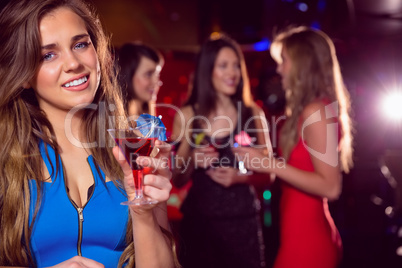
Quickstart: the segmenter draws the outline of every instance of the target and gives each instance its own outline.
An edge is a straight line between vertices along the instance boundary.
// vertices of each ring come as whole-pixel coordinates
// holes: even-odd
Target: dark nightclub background
[[[253,93],[256,101],[265,111],[271,126],[282,112],[284,100],[279,80],[275,72],[276,65],[269,55],[269,46],[274,32],[288,25],[308,25],[325,31],[334,41],[344,78],[352,99],[353,117],[355,124],[355,166],[350,174],[344,175],[343,192],[339,200],[329,204],[344,244],[344,259],[341,267],[402,267],[402,201],[402,156],[402,120],[394,121],[384,116],[381,109],[381,101],[388,94],[402,90],[402,0],[394,0],[216,0],[90,0],[97,9],[105,28],[112,36],[112,44],[116,48],[126,42],[140,40],[159,49],[165,57],[165,64],[161,74],[163,85],[159,91],[158,102],[180,107],[186,99],[195,56],[200,44],[213,31],[227,33],[240,43],[245,55]],[[277,242],[276,202],[278,197],[275,183],[266,189],[259,189],[263,208],[262,214],[269,262],[274,258]],[[173,189],[169,205],[169,214],[173,227],[180,223],[180,213],[178,209],[187,189]],[[162,114],[166,127],[171,131],[173,117],[176,111],[172,108],[158,107],[158,114]],[[275,132],[272,136],[275,142]]]
[[[112,34],[113,46],[117,48],[125,42],[139,40],[154,46],[163,53],[166,62],[161,74],[162,85],[158,97],[158,103],[171,104],[180,108],[186,98],[195,55],[201,42],[212,32],[222,31],[229,34],[240,43],[245,54],[253,93],[258,104],[263,107],[271,126],[282,112],[284,101],[280,83],[275,71],[276,66],[269,54],[269,46],[274,32],[288,25],[308,25],[325,31],[334,41],[344,78],[352,99],[353,117],[355,124],[355,166],[351,173],[344,176],[343,193],[338,201],[329,204],[344,243],[344,259],[341,267],[402,267],[402,239],[401,192],[402,178],[401,173],[402,121],[393,121],[384,116],[381,110],[381,100],[393,91],[401,91],[402,79],[402,0],[252,0],[244,1],[222,0],[131,0],[92,0],[101,15],[101,19],[108,32]],[[277,191],[275,184],[266,189],[260,189],[268,262],[271,263],[276,251],[277,241],[276,233],[277,229],[276,214]],[[185,189],[173,189],[169,205],[169,216],[174,227],[181,222],[178,208],[186,193]],[[158,111],[170,132],[175,109],[159,107]],[[276,133],[271,133],[273,140]]]

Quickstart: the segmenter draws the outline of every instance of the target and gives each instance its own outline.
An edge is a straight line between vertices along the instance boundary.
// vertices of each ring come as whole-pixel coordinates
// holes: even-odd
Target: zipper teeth
[[[77,208],[77,210],[79,217],[79,230],[77,246],[77,252],[78,256],[82,256],[81,247],[82,240],[83,226],[83,220],[84,222],[83,213],[83,208]]]
[[[79,219],[83,218],[83,216],[82,212],[83,208],[79,208],[71,198],[68,192],[67,187],[66,180],[66,176],[64,168],[64,165],[62,165],[63,169],[63,173],[64,185],[67,196],[70,202],[76,210],[78,215],[78,226],[79,228],[77,246],[77,254],[78,256],[82,256],[81,248],[82,236],[82,221]]]
[[[94,188],[90,196],[87,200],[87,201],[81,208],[77,206],[68,193],[67,188],[66,180],[66,176],[64,168],[64,166],[62,163],[63,173],[64,185],[67,196],[71,203],[77,211],[78,215],[78,223],[79,229],[77,245],[77,254],[78,256],[82,256],[81,245],[82,241],[83,227],[84,216],[83,218],[83,210],[89,201],[92,197],[94,193],[95,189]],[[95,186],[95,177],[91,167],[92,177],[93,175],[94,184]],[[90,166],[90,164],[88,158],[87,157],[87,161]]]

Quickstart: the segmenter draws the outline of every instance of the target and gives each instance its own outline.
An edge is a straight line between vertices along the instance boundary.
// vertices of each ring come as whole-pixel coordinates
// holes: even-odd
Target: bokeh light
[[[393,91],[384,96],[382,101],[381,106],[383,112],[386,117],[392,120],[402,120],[402,92],[400,91]]]
[[[267,190],[265,190],[263,194],[263,198],[266,200],[270,200],[272,196],[272,195],[271,191]]]

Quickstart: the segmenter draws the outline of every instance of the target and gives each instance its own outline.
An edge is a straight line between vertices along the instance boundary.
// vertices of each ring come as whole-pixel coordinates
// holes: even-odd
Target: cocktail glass
[[[235,147],[240,147],[238,146],[245,147],[250,147],[252,142],[252,138],[244,131],[241,131],[239,134],[235,135],[234,140],[235,138],[235,143],[232,145]],[[238,158],[238,168],[239,170],[237,174],[240,175],[249,175],[253,174],[253,172],[248,170],[247,169],[244,164],[244,160],[246,159],[242,159],[239,155]]]
[[[147,205],[156,203],[158,201],[147,199],[143,196],[144,168],[136,163],[138,156],[150,156],[150,155],[154,149],[155,142],[160,136],[161,133],[165,131],[165,127],[153,126],[151,127],[147,126],[145,127],[141,127],[125,129],[108,129],[107,131],[113,138],[125,157],[126,161],[129,163],[132,170],[135,188],[135,198],[121,203],[123,205]]]

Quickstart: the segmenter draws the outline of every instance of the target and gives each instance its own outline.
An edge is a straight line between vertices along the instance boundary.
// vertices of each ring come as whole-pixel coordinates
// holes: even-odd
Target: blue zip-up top
[[[119,204],[127,199],[123,193],[111,182],[104,183],[105,177],[104,173],[99,174],[96,168],[93,157],[89,156],[87,160],[93,173],[94,183],[93,191],[88,198],[87,202],[82,208],[78,208],[68,195],[63,172],[62,162],[59,157],[59,168],[58,172],[52,172],[52,166],[56,170],[56,153],[49,145],[41,141],[39,145],[41,154],[51,177],[51,182],[44,182],[43,191],[40,209],[35,221],[30,244],[38,267],[52,266],[75,256],[79,255],[99,262],[110,268],[116,268],[119,259],[125,247],[125,239],[128,217],[128,207]],[[31,223],[36,203],[37,195],[35,182],[31,181],[30,186],[31,198],[29,223]],[[49,154],[50,162],[46,155],[45,145]]]

